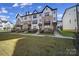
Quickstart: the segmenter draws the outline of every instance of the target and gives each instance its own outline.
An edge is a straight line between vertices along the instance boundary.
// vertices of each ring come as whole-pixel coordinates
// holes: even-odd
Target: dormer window
[[[36,13],[34,16],[33,14],[33,18],[37,18],[37,17]]]
[[[33,20],[32,23],[33,24],[37,24],[37,20]]]
[[[49,12],[47,12],[46,11],[45,16],[49,16]]]

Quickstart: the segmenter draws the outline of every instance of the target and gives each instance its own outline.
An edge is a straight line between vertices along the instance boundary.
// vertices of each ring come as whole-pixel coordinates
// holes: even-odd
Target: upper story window
[[[34,13],[33,18],[37,18],[37,15],[35,14]]]
[[[47,12],[46,11],[45,16],[49,16],[49,12]]]
[[[33,24],[37,24],[37,20],[33,20],[32,23]]]
[[[46,21],[45,20],[44,25],[50,25],[50,21]]]
[[[71,24],[71,20],[69,20],[70,25]]]

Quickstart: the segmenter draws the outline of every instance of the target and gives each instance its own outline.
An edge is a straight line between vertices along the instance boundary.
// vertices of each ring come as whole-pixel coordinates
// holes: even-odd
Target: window
[[[46,11],[45,16],[49,16],[49,12],[47,12]]]
[[[32,24],[37,24],[37,20],[33,20]]]
[[[71,20],[69,20],[69,21],[71,25]]]
[[[33,18],[36,18],[37,17],[36,13],[34,16],[33,14]]]
[[[46,21],[45,20],[44,25],[50,25],[50,21]]]

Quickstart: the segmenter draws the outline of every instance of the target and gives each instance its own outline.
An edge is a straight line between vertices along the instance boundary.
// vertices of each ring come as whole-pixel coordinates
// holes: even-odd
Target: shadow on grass
[[[44,43],[46,44],[42,43],[45,41],[38,41],[40,42],[39,44],[37,40],[26,39],[22,39],[18,41],[15,48],[13,55],[14,56],[37,56],[48,55],[52,55],[52,48],[54,48],[54,46],[49,44]]]
[[[0,32],[0,41],[7,40],[14,39],[22,37],[22,35],[14,34],[9,33],[11,32]]]
[[[70,51],[74,48],[73,44],[73,40],[70,40],[66,39],[68,40],[64,39],[65,40],[61,39],[54,38],[52,39],[53,38],[43,37],[37,37],[27,36],[26,38],[19,40],[18,41],[16,44],[15,51],[14,49],[13,56],[54,56],[52,55],[56,56],[55,55],[59,56],[68,55],[73,55],[75,54],[71,54],[69,53],[74,51]]]

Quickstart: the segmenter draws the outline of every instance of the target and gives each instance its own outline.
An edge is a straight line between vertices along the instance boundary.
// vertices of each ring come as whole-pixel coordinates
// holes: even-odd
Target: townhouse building
[[[51,30],[53,32],[55,30],[57,22],[57,8],[54,9],[50,7],[47,5],[46,5],[41,12],[39,12],[36,10],[32,11],[34,12],[30,14],[29,12],[26,12],[26,15],[23,15],[17,14],[16,19],[16,25],[15,25],[17,30],[22,30],[27,31],[37,29],[37,31],[50,31]]]

